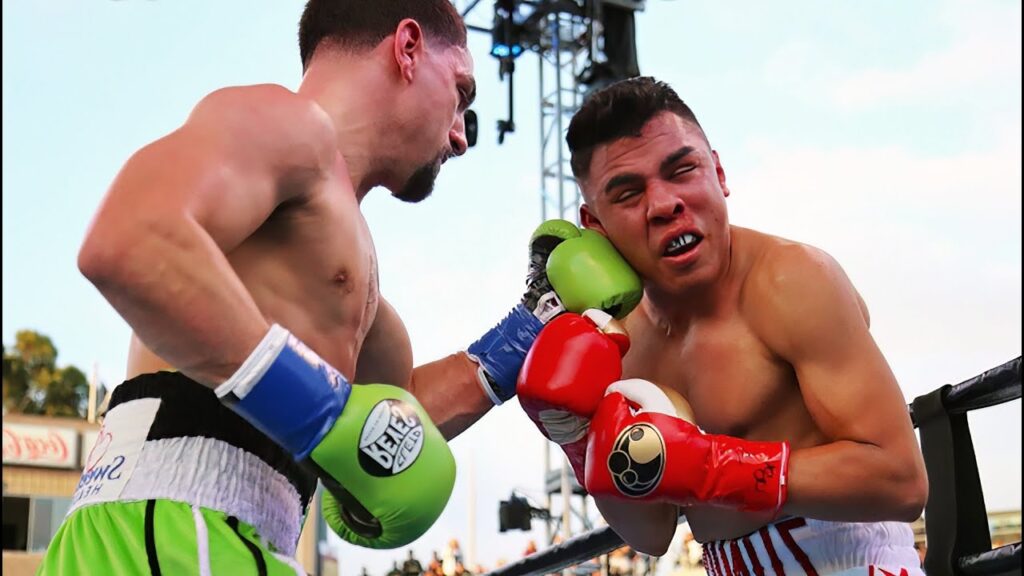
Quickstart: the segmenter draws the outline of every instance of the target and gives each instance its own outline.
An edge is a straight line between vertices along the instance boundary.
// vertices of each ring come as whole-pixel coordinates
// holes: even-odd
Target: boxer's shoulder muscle
[[[855,305],[867,322],[867,309],[852,283],[836,260],[823,250],[812,246],[769,236],[752,263],[742,291],[740,306],[752,329],[776,352],[798,346],[801,342],[791,340],[803,338],[802,332],[793,328],[806,323],[826,320],[828,311],[838,305]]]
[[[309,171],[325,174],[332,170],[337,156],[337,147],[333,123],[324,111],[315,101],[277,85],[263,84],[257,85],[222,88],[207,95],[195,106],[184,127],[187,131],[205,139],[207,144],[219,144],[235,161],[244,166],[257,165],[286,172]]]

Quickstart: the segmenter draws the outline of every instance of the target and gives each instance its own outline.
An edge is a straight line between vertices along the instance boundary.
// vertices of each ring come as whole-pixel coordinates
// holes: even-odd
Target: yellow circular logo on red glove
[[[665,447],[663,439],[656,427],[643,423],[637,423],[623,430],[616,439],[613,450],[608,457],[607,465],[615,487],[624,495],[631,497],[642,497],[652,492],[658,485],[663,475],[665,464]]]

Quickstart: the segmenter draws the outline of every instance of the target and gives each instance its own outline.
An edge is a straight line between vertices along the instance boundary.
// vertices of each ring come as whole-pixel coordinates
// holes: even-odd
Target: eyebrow
[[[607,194],[611,192],[616,188],[623,185],[643,182],[643,178],[641,175],[634,173],[623,173],[615,176],[608,180],[604,187],[604,193]]]
[[[467,108],[475,102],[477,88],[475,78],[469,75],[468,82],[469,88],[467,92],[467,97],[466,106]]]
[[[696,148],[688,145],[680,148],[666,157],[660,164],[660,171],[664,173],[671,169],[673,165],[681,159],[693,152]]]
[[[604,193],[607,194],[617,187],[628,184],[634,184],[643,182],[644,178],[639,174],[635,173],[623,173],[615,176],[608,180],[604,187]],[[678,161],[695,151],[695,147],[686,145],[680,148],[666,157],[660,164],[659,171],[663,173],[667,171]]]

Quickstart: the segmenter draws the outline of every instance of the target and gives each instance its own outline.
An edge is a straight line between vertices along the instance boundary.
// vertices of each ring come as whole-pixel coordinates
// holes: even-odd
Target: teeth
[[[695,241],[696,237],[691,234],[684,234],[679,237],[675,238],[668,247],[670,250],[679,248],[687,246],[691,244]]]
[[[695,235],[687,233],[688,234],[683,234],[671,241],[667,248],[667,252],[673,252],[690,246],[696,243],[697,239]]]

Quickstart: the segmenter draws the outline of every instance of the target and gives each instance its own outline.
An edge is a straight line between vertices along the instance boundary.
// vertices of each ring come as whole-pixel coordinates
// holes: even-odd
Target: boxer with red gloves
[[[790,446],[787,442],[757,442],[721,435],[705,434],[692,423],[680,417],[667,396],[653,383],[640,379],[628,379],[610,384],[591,422],[587,445],[585,486],[592,495],[655,501],[667,501],[680,505],[709,504],[752,512],[769,512],[774,516],[785,502]]]
[[[651,384],[620,383],[604,398],[589,425],[591,441],[585,481],[608,524],[634,549],[653,555],[664,555],[676,531],[681,507],[695,540],[704,544],[705,568],[711,575],[783,573],[921,575],[909,522],[918,518],[927,498],[927,478],[901,389],[870,331],[870,318],[865,303],[840,265],[823,251],[799,242],[730,224],[726,200],[731,193],[720,158],[691,110],[670,87],[654,78],[625,79],[590,95],[573,118],[566,135],[573,174],[581,189],[580,223],[608,238],[643,280],[644,298],[623,323],[632,343],[622,362],[622,378],[642,378],[686,399],[696,417],[693,426],[676,417],[663,400],[654,400]]]

